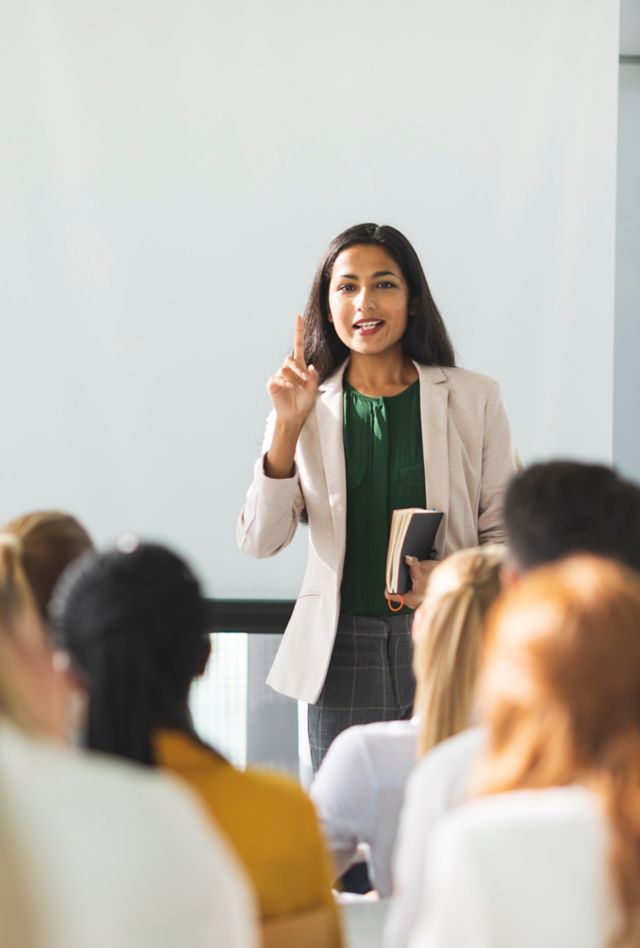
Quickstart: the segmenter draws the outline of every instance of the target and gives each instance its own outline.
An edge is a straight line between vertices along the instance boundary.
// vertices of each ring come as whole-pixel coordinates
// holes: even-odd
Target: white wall
[[[624,0],[621,6],[620,51],[624,58],[619,71],[616,249],[615,337],[613,457],[615,463],[624,473],[640,482],[640,440],[638,436],[638,407],[640,403],[640,374],[638,370],[638,354],[640,350],[640,80],[640,0]]]
[[[611,460],[612,433],[614,191],[618,4],[608,0],[401,0],[392,6],[379,0],[273,0],[153,2],[24,0],[0,8],[3,162],[0,216],[3,443],[0,519],[46,504],[76,511],[103,542],[125,529],[167,539],[191,553],[215,596],[291,596],[301,577],[304,539],[272,562],[252,562],[235,550],[234,525],[260,441],[267,402],[263,385],[290,345],[293,315],[302,309],[316,263],[332,235],[362,219],[393,223],[413,239],[464,365],[500,378],[523,458],[562,454]]]

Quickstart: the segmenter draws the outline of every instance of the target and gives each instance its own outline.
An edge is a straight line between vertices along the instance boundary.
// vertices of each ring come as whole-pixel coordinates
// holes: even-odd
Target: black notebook
[[[442,512],[431,509],[406,508],[393,510],[388,547],[386,569],[386,578],[387,592],[395,594],[403,594],[411,590],[411,579],[409,569],[403,560],[406,555],[414,556],[419,560],[430,559],[436,533],[443,516]]]

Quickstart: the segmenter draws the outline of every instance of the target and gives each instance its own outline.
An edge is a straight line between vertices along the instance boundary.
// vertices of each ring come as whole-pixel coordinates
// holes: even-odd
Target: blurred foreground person
[[[481,798],[453,810],[436,828],[427,866],[428,891],[409,948],[462,948],[500,945],[520,948],[630,948],[640,943],[640,579],[636,574],[613,563],[591,557],[578,557],[533,572],[505,595],[489,618],[487,661],[481,679],[480,695],[488,728],[488,748],[476,789]]]
[[[331,870],[312,803],[296,783],[283,775],[238,770],[197,736],[189,711],[188,698],[192,681],[204,672],[210,651],[206,610],[198,582],[185,562],[167,548],[125,537],[116,549],[101,555],[88,554],[65,573],[54,596],[51,611],[57,645],[66,651],[78,674],[85,680],[89,695],[86,743],[90,748],[170,771],[182,778],[199,796],[236,851],[255,887],[266,944],[282,944],[284,930],[300,925],[297,943],[336,948],[342,944],[338,914],[331,891]]]
[[[48,606],[54,588],[64,570],[75,560],[85,553],[94,549],[94,544],[86,528],[72,515],[64,511],[45,509],[30,512],[17,517],[8,522],[0,531],[15,538],[22,571],[28,582],[31,594],[45,633],[45,649],[50,650],[50,661],[54,662],[48,626]],[[79,724],[84,715],[84,693],[72,672],[64,662],[55,664],[54,669],[59,676],[58,691],[60,702],[57,715],[48,717],[43,723],[49,737],[71,745],[77,743]]]
[[[20,542],[12,535],[0,534],[0,944],[9,948],[164,948],[182,948],[187,945],[202,948],[255,948],[254,907],[248,886],[231,852],[186,793],[170,779],[59,748],[42,737],[43,732],[55,733],[65,698],[59,677],[53,673],[38,613],[22,569]]]
[[[19,541],[21,565],[29,584],[34,601],[42,621],[46,624],[48,615],[48,606],[54,588],[61,574],[68,565],[84,553],[94,549],[94,544],[86,528],[72,515],[64,511],[47,509],[30,512],[13,519],[0,529],[4,533],[12,535]]]
[[[569,461],[554,461],[532,465],[514,477],[506,491],[504,515],[509,562],[503,571],[505,585],[513,584],[530,569],[581,552],[614,558],[635,570],[640,570],[640,488],[605,466]],[[398,889],[389,911],[384,938],[385,948],[405,948],[424,889],[424,867],[434,826],[443,814],[469,796],[474,767],[482,758],[486,745],[486,728],[477,726],[441,743],[418,764],[408,780],[405,802],[402,810],[393,867]]]
[[[338,735],[330,747],[310,790],[339,873],[343,872],[355,860],[360,843],[367,846],[369,878],[381,897],[389,897],[392,891],[391,858],[406,781],[417,757],[425,754],[432,747],[469,726],[486,613],[500,591],[500,572],[504,559],[504,547],[494,545],[458,551],[437,565],[432,573],[425,600],[413,619],[414,654],[413,666],[417,684],[414,719],[353,726]]]

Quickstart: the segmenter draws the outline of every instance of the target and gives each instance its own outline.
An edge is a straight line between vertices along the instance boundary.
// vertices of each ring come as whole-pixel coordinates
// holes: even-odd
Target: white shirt
[[[583,787],[574,787],[519,791],[477,799],[448,814],[434,834],[427,867],[428,899],[424,901],[408,948],[559,948],[604,948],[621,921],[608,869],[610,839],[606,820],[598,798]]]
[[[418,763],[408,779],[404,804],[400,818],[396,847],[393,856],[394,897],[391,902],[384,934],[384,948],[405,948],[425,891],[425,860],[430,847],[432,833],[437,822],[451,809],[466,799],[474,766],[483,753],[486,742],[486,730],[475,726],[439,744]]]
[[[353,862],[359,843],[368,843],[370,878],[381,897],[389,897],[392,889],[391,855],[395,840],[406,780],[415,763],[418,731],[417,720],[385,722],[354,726],[339,734],[330,747],[312,785],[310,792],[339,875]]]
[[[29,908],[41,932],[36,948],[213,948],[255,948],[253,899],[244,877],[229,849],[188,793],[168,777],[94,755],[80,754],[29,737],[4,721],[0,725],[0,800],[23,871]]]

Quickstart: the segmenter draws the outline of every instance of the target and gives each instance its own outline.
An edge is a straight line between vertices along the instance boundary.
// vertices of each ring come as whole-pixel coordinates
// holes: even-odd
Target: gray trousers
[[[316,703],[308,706],[308,731],[313,769],[317,770],[333,739],[350,725],[409,718],[412,714],[415,685],[412,667],[412,651],[411,628],[413,614],[384,617],[364,617],[341,614],[326,679],[321,693]]]

